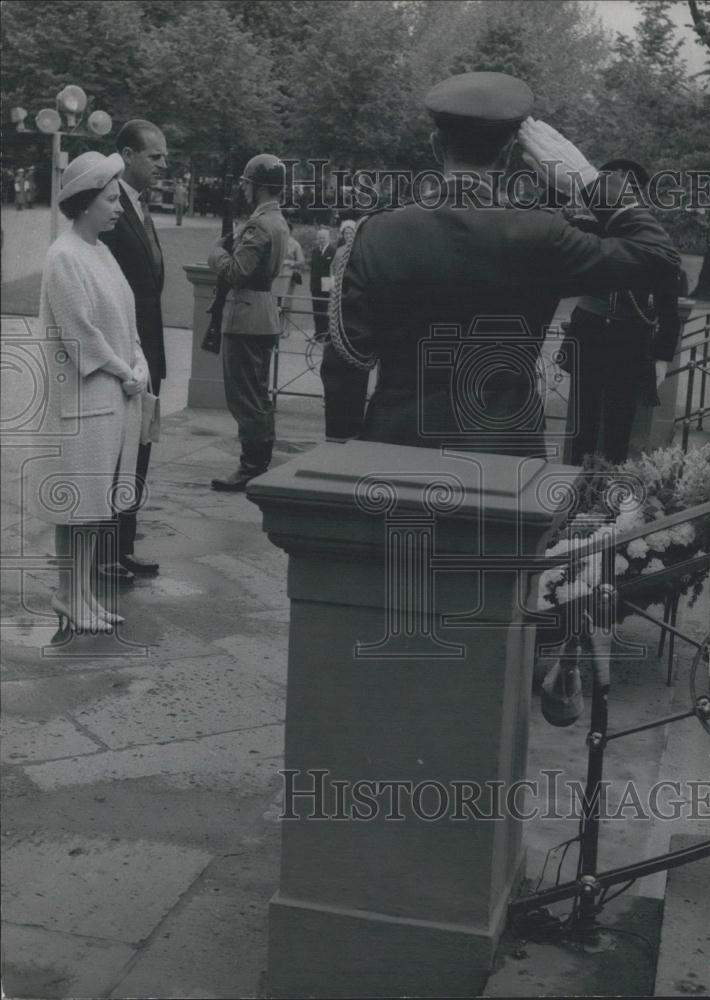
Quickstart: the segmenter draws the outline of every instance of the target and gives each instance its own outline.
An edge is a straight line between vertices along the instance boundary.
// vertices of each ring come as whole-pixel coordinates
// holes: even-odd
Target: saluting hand
[[[523,150],[523,159],[537,172],[540,177],[561,194],[571,198],[574,191],[573,175],[579,175],[581,184],[584,189],[597,178],[598,172],[575,146],[555,129],[546,123],[529,117],[521,124],[518,134],[518,139]]]

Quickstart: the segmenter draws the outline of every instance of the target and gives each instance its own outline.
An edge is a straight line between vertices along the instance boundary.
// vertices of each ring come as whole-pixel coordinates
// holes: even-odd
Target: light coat
[[[32,511],[42,519],[56,524],[84,523],[111,518],[115,509],[126,509],[133,500],[135,472],[141,420],[141,396],[126,397],[121,385],[136,364],[148,370],[137,333],[133,294],[112,254],[101,242],[91,245],[70,230],[58,238],[48,251],[41,286],[39,328],[43,341],[46,405],[39,433],[51,446],[40,450],[45,454],[31,461],[28,497]]]

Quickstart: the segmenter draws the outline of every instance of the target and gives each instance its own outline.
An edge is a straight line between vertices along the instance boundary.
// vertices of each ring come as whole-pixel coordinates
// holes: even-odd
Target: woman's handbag
[[[159,397],[152,392],[152,384],[149,377],[147,389],[142,395],[141,399],[142,405],[142,414],[140,440],[140,445],[146,445],[159,440],[160,434],[160,402]]]

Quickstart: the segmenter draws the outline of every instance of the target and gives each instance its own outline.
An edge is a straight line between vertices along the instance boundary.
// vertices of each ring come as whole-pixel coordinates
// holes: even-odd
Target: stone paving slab
[[[264,642],[251,637],[235,656],[221,655],[162,663],[146,660],[139,666],[124,667],[80,678],[80,686],[61,676],[5,684],[4,694],[6,732],[3,751],[11,759],[49,759],[152,742],[185,739],[212,733],[270,724],[282,718],[286,665],[285,647],[282,643]],[[56,717],[71,711],[71,720]]]
[[[209,998],[260,997],[266,960],[267,907],[277,873],[278,827],[262,824],[257,835],[243,836],[236,841],[228,856],[215,860],[183,906],[171,913],[160,928],[160,933],[140,952],[134,965],[110,995],[115,998],[155,996]],[[192,987],[186,993],[186,982]]]
[[[249,661],[243,654],[239,661],[226,655],[151,664],[147,667],[127,668],[118,671],[114,691],[96,703],[75,709],[75,716],[87,732],[93,734],[111,749],[120,749],[139,744],[187,739],[209,734],[272,724],[283,720],[283,690],[277,690],[258,675],[258,661]]]
[[[3,951],[7,957],[3,962],[3,983],[6,997],[58,998],[94,998],[105,994],[111,989],[134,954],[134,948],[125,944],[49,931],[36,927],[25,927],[3,922],[2,927]]]
[[[282,766],[283,734],[281,723],[168,743],[155,743],[86,755],[65,760],[26,765],[22,771],[35,787],[45,792],[109,782],[131,781],[148,777],[160,779],[161,784],[177,789],[221,789],[245,795],[263,792],[273,783],[277,770]]]
[[[53,841],[37,840],[5,847],[3,870],[4,916],[9,922],[117,942],[136,943],[146,938],[211,860],[209,853],[166,843],[131,842],[107,843],[104,839],[76,836]]]
[[[100,748],[100,744],[80,732],[70,721],[60,718],[52,719],[44,723],[34,722],[25,718],[5,719],[2,726],[2,762],[12,764],[40,759],[44,760],[55,759],[96,752]]]
[[[282,607],[287,601],[285,578],[287,565],[286,557],[272,561],[272,566],[280,567],[277,572],[269,572],[267,567],[256,566],[252,563],[228,553],[221,553],[197,558],[197,562],[207,565],[224,576],[236,590],[235,599],[242,603],[242,598],[263,608]]]
[[[710,886],[710,857],[668,873],[668,883],[664,906],[664,916],[654,995],[662,997],[695,995],[710,996],[710,906],[708,900],[708,890]],[[679,836],[671,838],[671,850],[678,850],[696,845],[702,838],[691,836]]]

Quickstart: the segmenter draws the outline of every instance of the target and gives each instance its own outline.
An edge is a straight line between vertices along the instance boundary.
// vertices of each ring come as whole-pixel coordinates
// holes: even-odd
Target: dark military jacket
[[[331,305],[331,342],[325,349],[322,370],[326,399],[326,435],[335,438],[353,437],[422,447],[463,442],[474,449],[525,453],[542,447],[543,414],[536,388],[535,365],[544,336],[561,297],[654,284],[677,274],[680,259],[663,228],[643,208],[596,208],[603,235],[578,231],[556,210],[464,207],[451,182],[446,200],[435,210],[413,204],[362,219],[349,252],[337,274]],[[378,364],[378,384],[365,413],[368,370]],[[617,191],[609,181],[610,205]]]

